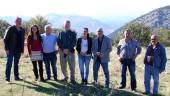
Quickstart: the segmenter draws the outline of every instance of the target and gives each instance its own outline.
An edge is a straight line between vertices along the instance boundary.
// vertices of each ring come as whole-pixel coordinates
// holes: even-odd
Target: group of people
[[[90,61],[93,56],[93,73],[94,85],[98,84],[98,72],[101,64],[105,77],[105,88],[109,88],[110,81],[108,63],[110,59],[109,55],[112,50],[112,44],[110,39],[103,33],[103,29],[99,27],[96,31],[97,33],[97,37],[93,39],[89,36],[88,28],[84,28],[81,37],[77,39],[76,31],[71,30],[71,23],[68,19],[64,22],[64,26],[62,32],[60,32],[58,36],[52,33],[52,28],[50,25],[46,25],[44,28],[45,33],[40,34],[38,26],[36,25],[31,26],[30,34],[27,39],[27,46],[29,55],[33,65],[33,71],[35,76],[35,80],[39,79],[44,82],[51,79],[51,67],[52,69],[54,81],[58,81],[56,64],[57,60],[56,54],[59,53],[60,59],[61,70],[64,76],[64,78],[60,81],[64,82],[68,82],[69,77],[72,84],[76,84],[75,75],[75,49],[77,52],[81,78],[82,79],[81,84],[88,84],[89,68]],[[20,58],[24,51],[25,30],[21,27],[22,23],[22,19],[18,16],[15,21],[15,25],[11,26],[7,29],[5,33],[4,40],[5,49],[7,56],[6,71],[5,71],[7,83],[10,83],[10,73],[13,61],[14,61],[14,80],[21,80],[19,76],[18,67]],[[151,76],[153,76],[154,83],[153,94],[158,94],[159,74],[165,70],[166,61],[167,61],[165,49],[158,41],[158,37],[155,35],[151,35],[151,43],[147,48],[144,60],[145,67],[144,74],[145,94],[150,94],[150,86]],[[127,29],[124,32],[124,38],[119,41],[117,48],[117,54],[120,58],[119,59],[121,63],[121,83],[119,88],[122,89],[126,87],[126,71],[128,66],[131,78],[131,87],[132,91],[136,91],[136,73],[135,75],[136,65],[135,60],[137,56],[141,53],[141,49],[140,45],[138,41],[132,38],[132,34],[131,30]],[[44,61],[47,77],[48,78],[44,79],[43,74],[43,63]],[[67,65],[69,65],[70,73],[68,77]],[[37,69],[39,65],[39,70]]]

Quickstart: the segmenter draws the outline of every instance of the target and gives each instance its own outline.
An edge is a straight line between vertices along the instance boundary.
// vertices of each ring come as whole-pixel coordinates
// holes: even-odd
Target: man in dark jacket
[[[5,70],[6,79],[7,83],[10,83],[10,75],[13,59],[14,61],[14,74],[15,80],[22,80],[19,77],[18,67],[19,61],[21,55],[24,51],[24,44],[25,30],[21,27],[22,19],[18,17],[17,17],[15,21],[15,25],[11,26],[8,28],[7,29],[4,37],[4,41],[5,49],[7,56],[6,71]]]
[[[74,48],[76,45],[77,40],[76,39],[76,32],[70,29],[71,25],[69,20],[68,20],[66,21],[65,21],[64,25],[64,29],[63,31],[59,33],[58,40],[58,45],[60,52],[60,59],[61,69],[63,74],[65,78],[64,77],[63,81],[67,82],[68,78],[67,66],[67,62],[68,62],[70,70],[71,78],[70,76],[71,83],[74,83],[72,84],[76,83],[75,80],[75,51],[74,53],[75,49]]]
[[[144,60],[145,67],[144,74],[144,79],[145,89],[145,93],[143,94],[149,95],[150,93],[150,87],[151,77],[153,77],[154,84],[153,89],[153,95],[156,96],[158,95],[159,81],[159,74],[163,72],[164,70],[165,72],[166,62],[167,62],[166,51],[164,47],[161,43],[158,42],[158,37],[156,35],[152,35],[151,38],[151,43],[147,48],[147,49]]]

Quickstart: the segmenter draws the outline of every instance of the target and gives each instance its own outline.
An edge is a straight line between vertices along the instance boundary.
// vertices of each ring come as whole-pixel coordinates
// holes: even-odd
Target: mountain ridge
[[[148,27],[149,27],[154,30],[154,29],[161,28],[170,29],[170,5],[162,7],[161,7],[153,10],[145,14],[140,16],[133,20],[132,20],[129,22],[125,24],[107,36],[109,36],[111,38],[115,38],[118,33],[123,31],[123,29],[127,27],[128,24],[137,23],[141,23]]]

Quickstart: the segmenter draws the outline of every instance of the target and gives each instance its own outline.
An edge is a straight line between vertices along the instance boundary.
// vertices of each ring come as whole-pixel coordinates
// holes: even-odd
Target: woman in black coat
[[[79,38],[78,39],[76,49],[78,53],[79,64],[81,77],[82,79],[82,84],[88,84],[89,67],[91,56],[92,43],[92,39],[89,37],[88,28],[84,28],[84,31],[81,37]]]

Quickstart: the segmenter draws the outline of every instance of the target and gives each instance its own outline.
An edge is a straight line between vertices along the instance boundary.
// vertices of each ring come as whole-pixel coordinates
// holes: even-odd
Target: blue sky
[[[63,14],[74,14],[87,16],[94,17],[111,15],[114,16],[131,16],[136,15],[134,16],[139,16],[153,10],[154,9],[168,5],[170,5],[170,0],[0,0],[1,4],[0,8],[1,16],[16,16],[20,15],[29,16],[42,15],[46,15],[50,13]]]

